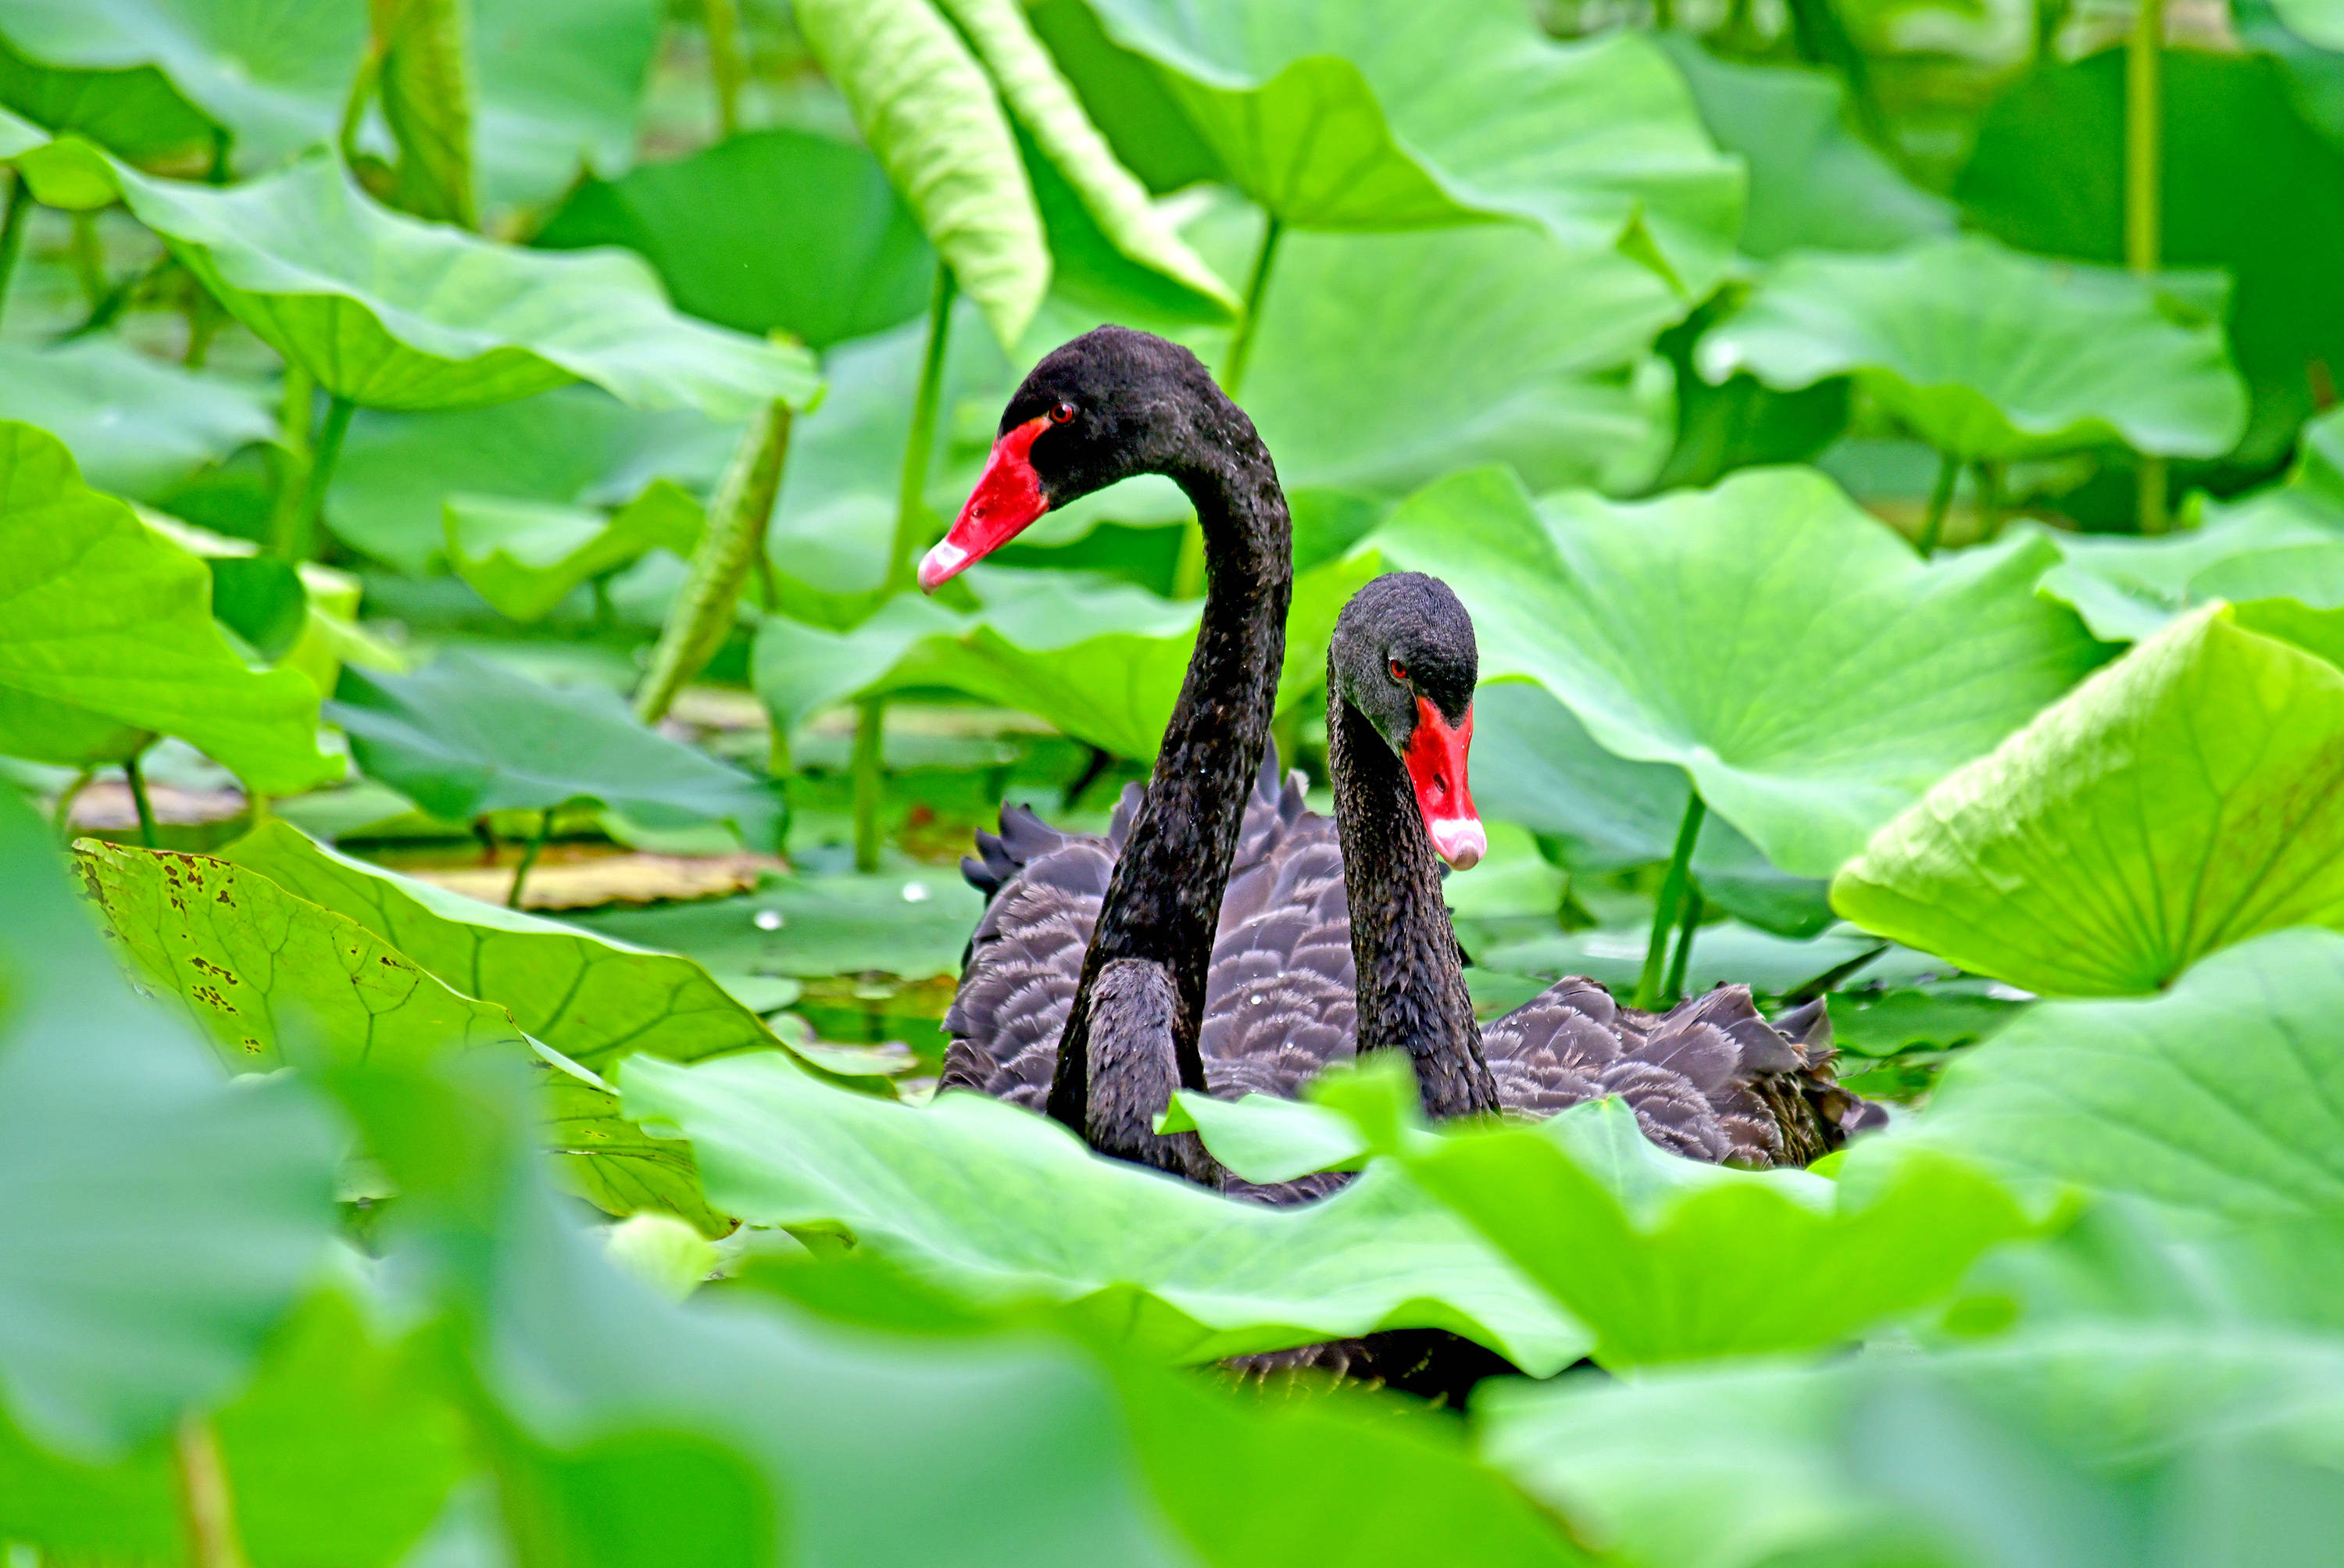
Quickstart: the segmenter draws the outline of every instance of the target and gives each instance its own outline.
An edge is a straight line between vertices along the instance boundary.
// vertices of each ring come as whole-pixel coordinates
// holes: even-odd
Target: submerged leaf
[[[2247,393],[2228,356],[2218,319],[2188,315],[2150,284],[2120,273],[2030,258],[1976,236],[1929,243],[1884,258],[1798,253],[1777,263],[1747,300],[1702,338],[1696,357],[1702,377],[1715,384],[1743,369],[1780,391],[1848,373],[1886,410],[1942,451],[1961,460],[2008,460],[2119,440],[2147,453],[2208,458],[2228,452],[2246,430]]]
[[[2192,612],[2100,673],[1985,757],[1954,774],[1880,833],[1833,883],[1834,907],[1866,927],[2036,992],[2090,996],[2156,991],[2213,950],[2283,926],[2344,924],[2344,764],[2333,739],[2344,731],[2344,671],[2284,643],[2244,629],[2220,606]]]
[[[2105,656],[2070,612],[2031,591],[2055,552],[2037,539],[1926,565],[1818,473],[1790,469],[1745,471],[1710,490],[1623,505],[1573,492],[1535,508],[1511,476],[1485,470],[1443,481],[1406,501],[1369,541],[1398,564],[1437,572],[1455,588],[1475,618],[1482,678],[1530,677],[1561,700],[1605,748],[1622,757],[1673,764],[1690,774],[1703,799],[1788,874],[1826,876],[1948,769],[1988,749]]]
[[[316,687],[294,671],[252,672],[230,650],[210,616],[211,574],[203,562],[141,523],[127,504],[84,487],[68,453],[54,437],[25,425],[0,422],[0,752],[68,765],[116,762],[136,754],[157,733],[181,736],[262,793],[291,794],[338,775],[338,763],[317,749]]]

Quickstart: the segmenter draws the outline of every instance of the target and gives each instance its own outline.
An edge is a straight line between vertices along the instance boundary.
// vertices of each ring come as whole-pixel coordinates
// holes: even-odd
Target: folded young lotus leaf
[[[547,686],[462,652],[451,652],[410,675],[346,671],[339,700],[328,705],[328,716],[347,732],[360,770],[389,784],[445,821],[468,821],[499,809],[548,810],[576,802],[595,802],[651,827],[729,822],[752,844],[770,844],[780,803],[765,784],[749,774],[641,725],[614,693],[600,688]]]
[[[1576,491],[1534,505],[1511,474],[1487,469],[1444,479],[1404,502],[1368,541],[1394,563],[1439,573],[1458,592],[1476,621],[1482,680],[1531,678],[1568,706],[1600,745],[1623,758],[1672,764],[1690,774],[1703,799],[1788,875],[1824,877],[1949,769],[1988,749],[2107,656],[2068,610],[2032,592],[2056,552],[2037,538],[1926,564],[1813,470],[1776,469],[1739,472],[1713,489],[1623,505]]]
[[[223,638],[211,615],[211,574],[203,561],[142,523],[128,504],[84,486],[66,449],[52,435],[26,425],[0,421],[0,597],[9,607],[0,622],[0,752],[73,767],[120,761],[136,754],[158,733],[184,738],[258,792],[295,794],[338,777],[339,764],[317,747],[317,690],[297,671],[250,671]]]
[[[1217,0],[1201,5],[1159,0],[1092,0],[1108,38],[1150,62],[1232,182],[1284,222],[1298,228],[1392,230],[1516,217],[1541,226],[1573,250],[1621,248],[1652,265],[1692,299],[1706,295],[1721,275],[1741,220],[1743,172],[1709,142],[1681,78],[1646,38],[1620,33],[1575,46],[1551,43],[1518,7],[1495,0],[1429,8],[1395,0]]]
[[[1985,757],[1953,774],[1879,833],[1833,882],[1833,906],[1857,924],[2036,992],[2073,996],[2141,994],[2162,988],[2208,953],[2263,932],[2294,925],[2344,925],[2344,767],[2333,738],[2344,730],[2344,671],[2294,646],[2242,628],[2228,607],[2215,605],[2183,617],[2089,680]]]
[[[658,481],[611,516],[580,508],[528,501],[457,494],[444,503],[449,562],[499,612],[521,622],[541,620],[582,582],[614,572],[656,547],[689,560],[703,521],[702,507],[687,491],[667,481]]]
[[[315,1274],[335,1228],[332,1172],[342,1134],[304,1086],[288,1081],[226,1085],[197,1035],[126,985],[73,891],[50,832],[13,791],[0,791],[0,966],[8,1002],[0,1024],[0,1179],[14,1196],[0,1210],[0,1371],[5,1421],[53,1452],[86,1462],[109,1459],[172,1428],[187,1407],[210,1405],[241,1384],[268,1334]],[[13,1480],[6,1510],[24,1506]]]
[[[2344,1129],[2344,936],[2301,928],[2267,933],[2208,956],[2156,996],[2043,1002],[1946,1068],[1926,1110],[1894,1139],[1975,1160],[2015,1177],[2145,1198],[2163,1205],[2243,1220],[2344,1212],[2344,1175],[2333,1155]],[[1854,1148],[1844,1179],[1868,1186],[1872,1161],[1895,1151]]]
[[[262,388],[222,377],[195,373],[136,352],[111,337],[94,336],[53,348],[0,347],[0,418],[35,423],[65,442],[90,487],[146,501],[207,462],[218,461],[248,443],[268,440],[278,432],[275,420],[264,410]]]
[[[2055,262],[2009,250],[1984,236],[1930,241],[1883,258],[1805,252],[1779,260],[1742,305],[1702,337],[1694,358],[1703,379],[1716,384],[1744,369],[1779,391],[1848,374],[1885,410],[1945,454],[1962,460],[2009,460],[2119,441],[2145,453],[2208,458],[2228,451],[2246,430],[2248,395],[2225,347],[2220,310],[2197,311],[2147,282],[2110,269]]]
[[[753,339],[677,315],[642,260],[612,250],[574,256],[521,250],[391,211],[368,197],[329,156],[313,155],[278,173],[227,188],[151,178],[117,163],[107,165],[121,199],[240,321],[332,394],[369,407],[414,410],[483,407],[584,379],[642,408],[696,408],[716,419],[740,419],[778,397],[805,407],[820,389],[813,361],[803,350]]]

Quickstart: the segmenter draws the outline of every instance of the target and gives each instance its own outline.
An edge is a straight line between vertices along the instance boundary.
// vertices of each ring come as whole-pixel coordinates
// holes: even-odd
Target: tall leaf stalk
[[[1698,916],[1698,892],[1692,887],[1690,866],[1707,809],[1696,788],[1689,792],[1688,802],[1671,859],[1658,895],[1646,956],[1634,996],[1634,1007],[1658,1011],[1682,982]],[[1667,964],[1670,934],[1682,917],[1686,923],[1679,937],[1677,961],[1672,966]]]
[[[1944,523],[1956,486],[1961,466],[1958,457],[1950,452],[1940,453],[1940,467],[1915,546],[1923,561],[1930,559],[1940,543]]]
[[[926,534],[924,495],[936,425],[956,282],[949,265],[939,259],[932,291],[923,362],[900,473],[898,502],[886,585],[889,593],[914,586],[915,561]],[[860,701],[851,764],[855,865],[859,872],[869,873],[877,870],[880,847],[880,809],[884,793],[884,698],[872,697]]]
[[[288,364],[286,373],[284,431],[286,447],[295,459],[271,515],[271,550],[279,558],[298,563],[313,554],[320,536],[325,500],[355,406],[351,400],[338,395],[331,398],[313,439],[307,429],[307,409],[314,400],[314,382],[306,371]]]
[[[739,37],[739,15],[737,0],[703,0],[703,22],[709,52],[711,72],[716,95],[721,136],[730,138],[739,128],[739,97],[746,75]]]
[[[789,405],[777,400],[760,411],[743,433],[716,493],[683,584],[669,612],[647,674],[634,699],[637,717],[647,725],[665,715],[678,693],[713,658],[733,626],[738,598],[764,551],[768,527],[785,465],[793,420]]]
[[[15,172],[10,178],[5,207],[0,207],[0,312],[4,312],[8,288],[22,245],[25,221],[34,202],[23,175]]]
[[[2138,0],[2127,53],[2125,248],[2127,268],[2147,278],[2159,269],[2161,244],[2161,58],[2165,32],[2165,0]],[[2162,458],[2143,453],[2138,470],[2138,527],[2144,534],[2161,534],[2167,527],[2167,467]]]

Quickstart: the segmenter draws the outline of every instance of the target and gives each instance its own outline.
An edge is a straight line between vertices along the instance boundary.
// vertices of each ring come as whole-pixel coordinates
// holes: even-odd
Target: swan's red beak
[[[1461,723],[1452,728],[1430,698],[1418,697],[1419,721],[1403,757],[1437,854],[1454,869],[1469,869],[1487,854],[1487,836],[1470,795],[1468,761],[1474,721],[1470,703]]]
[[[1013,428],[996,440],[981,477],[951,531],[922,558],[917,577],[923,591],[928,593],[1010,540],[1046,511],[1050,504],[1028,456],[1034,441],[1049,424],[1046,414]]]

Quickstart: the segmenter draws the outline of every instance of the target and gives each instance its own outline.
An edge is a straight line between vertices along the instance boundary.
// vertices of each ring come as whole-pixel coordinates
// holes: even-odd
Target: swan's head
[[[1469,869],[1487,853],[1487,836],[1471,800],[1467,774],[1479,655],[1471,619],[1456,594],[1438,578],[1403,572],[1379,577],[1355,594],[1338,617],[1330,649],[1330,670],[1336,695],[1367,718],[1405,766],[1435,851],[1453,868]]]
[[[1216,425],[1234,411],[1193,353],[1159,337],[1106,325],[1057,348],[1036,365],[1006,406],[985,471],[950,531],[920,562],[919,582],[928,592],[1008,541],[1048,511],[1139,472],[1179,474],[1198,464],[1216,440]]]

